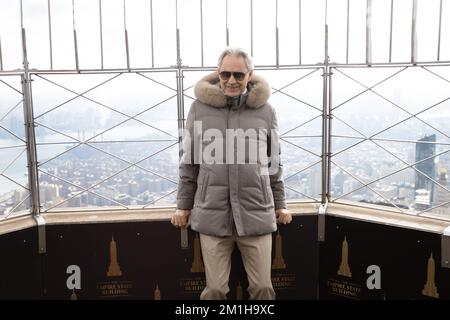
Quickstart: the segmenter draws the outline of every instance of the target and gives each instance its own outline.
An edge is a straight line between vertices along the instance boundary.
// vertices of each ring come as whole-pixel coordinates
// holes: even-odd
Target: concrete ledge
[[[33,216],[29,215],[25,215],[27,216],[14,217],[14,218],[7,219],[0,221],[0,235],[33,227],[37,225],[37,223]]]
[[[444,229],[450,226],[450,221],[446,220],[417,215],[412,213],[400,213],[393,210],[385,209],[379,206],[354,203],[329,203],[327,211],[327,215],[357,220],[386,225],[410,229],[442,234]]]
[[[442,234],[444,229],[450,226],[450,221],[426,216],[419,216],[412,214],[399,213],[391,209],[373,205],[350,202],[346,203],[329,203],[327,211],[327,215],[399,227],[435,233]],[[119,209],[104,209],[100,210],[96,209],[83,208],[83,211],[66,210],[45,213],[41,215],[45,220],[46,225],[73,224],[110,223],[132,222],[145,221],[169,221],[176,207],[171,206],[169,207],[153,207],[146,209],[131,209],[127,210]],[[7,219],[0,221],[0,235],[36,226],[37,224],[33,216],[28,215]],[[290,202],[287,207],[293,215],[317,215],[319,203],[305,202]]]
[[[61,224],[108,223],[119,222],[153,221],[160,221],[165,220],[169,221],[176,207],[171,206],[169,207],[153,207],[145,209],[134,209],[126,210],[120,209],[104,210],[90,210],[76,211],[70,210],[54,212],[49,212],[42,215],[48,225]],[[318,205],[317,203],[297,202],[299,203],[288,203],[288,209],[295,215],[317,215]]]
[[[175,207],[172,206],[168,207],[153,207],[145,209],[104,209],[100,210],[91,208],[82,208],[84,211],[68,210],[70,209],[52,212],[48,212],[41,215],[44,219],[46,225],[75,224],[108,223],[134,222],[143,221],[159,221],[170,220],[171,216],[175,210]],[[27,214],[26,216],[11,218],[0,221],[0,234],[3,234],[28,228],[36,226],[37,224],[33,216]],[[304,202],[288,203],[288,208],[293,215],[317,215],[318,203]]]

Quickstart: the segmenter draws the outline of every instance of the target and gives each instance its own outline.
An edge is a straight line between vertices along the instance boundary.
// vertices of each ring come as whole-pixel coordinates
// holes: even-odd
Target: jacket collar
[[[195,86],[194,93],[198,100],[205,104],[218,108],[222,108],[227,106],[227,99],[219,85],[219,78],[217,72],[214,72],[202,78]],[[248,107],[256,109],[266,104],[270,96],[271,92],[269,85],[264,78],[253,74],[252,80],[248,82],[247,92],[243,101]]]

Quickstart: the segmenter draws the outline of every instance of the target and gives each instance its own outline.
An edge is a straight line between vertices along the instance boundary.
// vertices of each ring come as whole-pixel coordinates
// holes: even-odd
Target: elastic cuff
[[[284,201],[275,201],[275,210],[282,209],[287,209],[286,202]]]
[[[177,209],[191,210],[193,208],[194,204],[194,200],[192,199],[177,199]]]

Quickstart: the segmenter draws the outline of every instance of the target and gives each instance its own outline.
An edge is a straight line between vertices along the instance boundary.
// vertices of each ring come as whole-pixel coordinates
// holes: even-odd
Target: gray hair
[[[253,64],[252,59],[249,55],[244,49],[228,47],[221,54],[218,60],[218,67],[220,68],[225,57],[230,55],[232,56],[243,57],[245,62],[246,68],[247,66],[248,71],[252,71],[253,69]]]

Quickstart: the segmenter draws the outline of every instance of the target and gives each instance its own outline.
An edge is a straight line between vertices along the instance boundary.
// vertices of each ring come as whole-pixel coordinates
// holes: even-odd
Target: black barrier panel
[[[320,245],[320,299],[384,299],[388,300],[397,299],[426,300],[448,299],[450,286],[448,269],[441,267],[441,235],[379,224],[327,216],[326,221],[326,241]]]
[[[0,252],[1,256],[0,263],[0,300],[11,299],[43,299],[42,274],[41,257],[39,257],[37,239],[38,241],[37,228],[32,228],[26,229],[6,234],[0,236]]]
[[[44,259],[45,287],[46,299],[163,299],[197,300],[205,285],[204,267],[201,257],[198,234],[189,229],[189,246],[185,250],[180,247],[180,231],[172,226],[168,221],[155,221],[153,222],[137,222],[59,225],[47,226],[47,252]],[[272,278],[278,299],[316,299],[318,274],[317,231],[316,216],[296,216],[290,225],[280,226],[279,231],[273,234]],[[248,299],[246,274],[237,248],[233,253],[228,298],[233,300]]]

